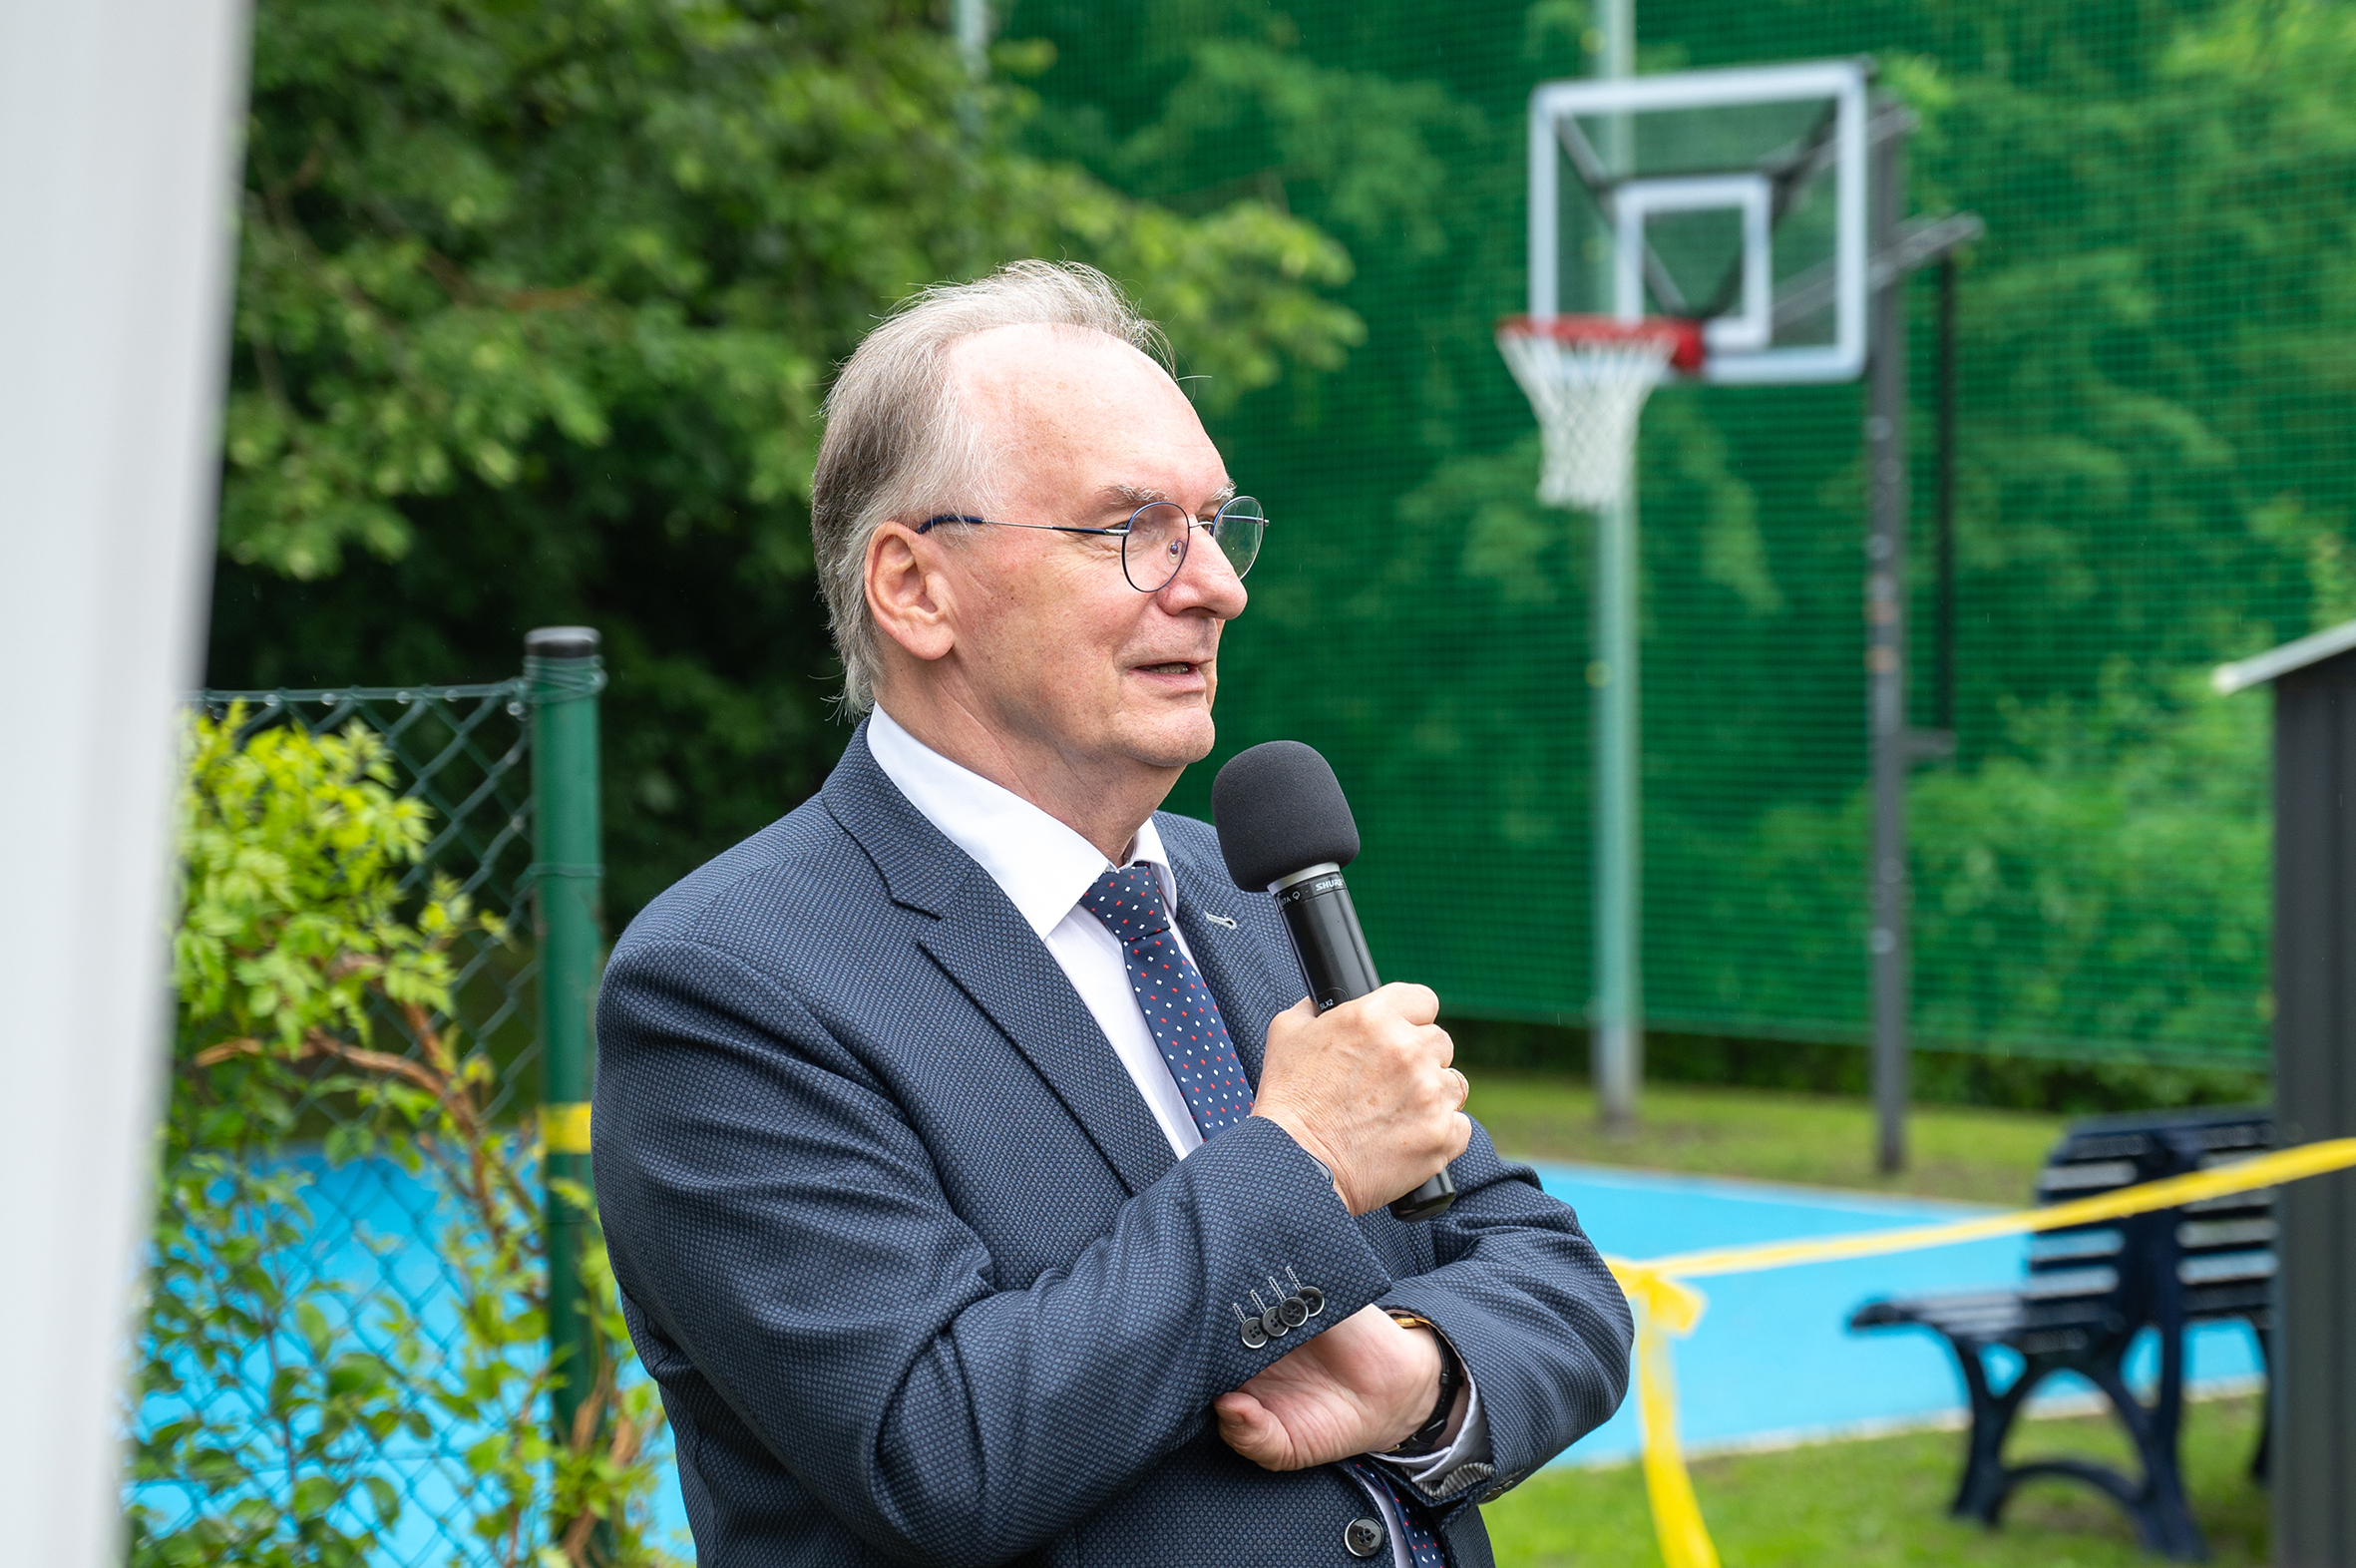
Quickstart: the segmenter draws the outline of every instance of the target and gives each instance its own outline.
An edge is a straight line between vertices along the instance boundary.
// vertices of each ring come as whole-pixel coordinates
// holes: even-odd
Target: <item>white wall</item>
[[[210,548],[246,38],[243,0],[0,0],[0,1343],[8,1357],[9,1411],[0,1424],[0,1558],[58,1568],[119,1562],[119,1401],[166,1019],[168,836],[176,699],[196,682]]]

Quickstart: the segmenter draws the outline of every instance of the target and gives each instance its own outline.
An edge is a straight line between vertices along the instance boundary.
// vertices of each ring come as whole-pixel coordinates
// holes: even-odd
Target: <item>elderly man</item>
[[[1207,826],[1156,811],[1183,769],[1211,751],[1222,626],[1239,613],[1263,527],[1124,299],[1087,268],[1032,262],[921,295],[867,338],[833,389],[812,502],[816,553],[853,709],[868,712],[820,795],[667,891],[618,943],[599,997],[594,1169],[631,1333],[671,1414],[689,1515],[704,1568],[759,1564],[1414,1565],[1490,1563],[1477,1508],[1609,1416],[1625,1390],[1629,1312],[1576,1220],[1471,1124],[1430,990],[1402,983],[1316,1015],[1270,897],[1233,888]],[[1442,1219],[1410,1226],[1384,1208],[1446,1164],[1459,1195]]]

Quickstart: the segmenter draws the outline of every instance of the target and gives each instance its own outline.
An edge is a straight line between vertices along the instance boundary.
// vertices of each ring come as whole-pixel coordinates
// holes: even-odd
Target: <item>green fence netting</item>
[[[488,1107],[495,1118],[514,1121],[541,1099],[532,909],[533,815],[531,684],[517,679],[483,685],[202,693],[196,705],[217,720],[241,711],[245,735],[275,725],[334,735],[357,723],[383,738],[395,768],[395,790],[428,806],[431,841],[403,879],[403,895],[421,900],[435,876],[454,880],[479,912],[499,918],[517,936],[503,943],[481,932],[461,933],[454,954],[453,1015],[430,1019],[467,1053],[488,1053],[498,1079]],[[390,1303],[405,1317],[428,1364],[446,1364],[457,1352],[460,1289],[446,1245],[456,1215],[430,1177],[380,1155],[350,1158],[335,1154],[337,1126],[358,1113],[349,1094],[324,1093],[305,1103],[294,1137],[278,1148],[235,1150],[235,1158],[280,1164],[298,1175],[299,1238],[242,1261],[223,1252],[221,1267],[260,1267],[284,1278],[290,1296],[317,1284],[318,1326],[332,1361],[348,1350],[388,1356],[398,1333],[381,1307]],[[392,1565],[499,1563],[498,1543],[474,1529],[502,1501],[466,1461],[465,1448],[485,1437],[482,1421],[457,1418],[433,1396],[442,1379],[419,1377],[400,1387],[404,1423],[372,1438],[345,1438],[330,1497],[304,1503],[301,1475],[287,1477],[298,1506],[329,1516],[367,1503],[365,1486],[390,1485],[401,1498],[398,1522],[380,1532],[370,1562]],[[265,1326],[244,1361],[185,1368],[186,1390],[132,1412],[135,1432],[196,1411],[267,1433],[273,1425],[273,1343],[306,1332],[290,1322]],[[237,1498],[222,1496],[198,1466],[173,1481],[135,1487],[154,1536],[182,1535],[195,1519],[231,1517]],[[376,1019],[376,1047],[415,1055],[419,1042],[389,1009]],[[526,1344],[516,1353],[535,1368],[545,1359],[545,1347]],[[540,1422],[542,1410],[520,1406],[513,1420]],[[319,1411],[307,1408],[297,1419],[316,1425]]]
[[[2356,9],[2240,0],[1640,0],[1640,72],[1871,54],[1881,88],[1916,110],[1911,207],[1985,216],[1958,278],[1956,758],[1918,773],[1911,796],[1917,1042],[1965,1050],[2260,1063],[2268,1038],[2265,702],[2208,695],[2206,668],[2356,613],[2356,460],[2344,435],[2356,386],[2356,302],[2348,260],[2356,168],[2344,107],[2356,85]],[[1366,341],[1339,371],[1298,370],[1210,421],[1240,485],[1266,499],[1273,525],[1224,659],[1220,755],[1189,774],[1174,805],[1205,816],[1215,764],[1241,746],[1288,734],[1326,749],[1353,796],[1368,847],[1352,879],[1384,972],[1431,980],[1455,1012],[1576,1022],[1588,999],[1587,522],[1536,505],[1534,425],[1490,343],[1493,321],[1524,305],[1524,111],[1533,84],[1593,70],[1589,9],[1573,0],[1130,5],[1024,0],[1000,32],[1054,45],[1028,135],[1129,190],[1194,211],[1264,200],[1322,224],[1350,247]],[[1642,438],[1645,1006],[1653,1027],[1745,1036],[1860,1040],[1866,1020],[1861,388],[1676,388],[1654,396]],[[1913,285],[1916,724],[1930,725],[1935,283]]]

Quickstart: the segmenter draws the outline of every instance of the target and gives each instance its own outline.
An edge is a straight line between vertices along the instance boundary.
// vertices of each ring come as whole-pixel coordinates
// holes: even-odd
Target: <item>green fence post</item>
[[[536,906],[539,950],[550,1349],[556,1380],[551,1412],[555,1441],[567,1445],[597,1358],[594,1318],[583,1295],[581,1259],[589,1217],[557,1184],[589,1184],[589,1092],[593,1045],[591,1012],[600,957],[601,830],[599,790],[598,695],[605,681],[592,627],[542,627],[526,634],[524,672],[531,694]]]

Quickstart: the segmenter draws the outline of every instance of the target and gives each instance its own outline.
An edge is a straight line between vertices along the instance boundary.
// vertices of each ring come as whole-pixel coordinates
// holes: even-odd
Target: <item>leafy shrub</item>
[[[180,809],[181,921],[174,946],[178,1024],[160,1160],[147,1311],[129,1419],[135,1444],[130,1556],[136,1566],[359,1564],[371,1559],[418,1501],[409,1485],[421,1448],[452,1427],[472,1435],[443,1528],[476,1539],[475,1561],[557,1568],[664,1562],[646,1538],[660,1410],[650,1383],[628,1377],[627,1343],[600,1247],[586,1262],[601,1347],[575,1429],[562,1444],[547,1431],[547,1288],[534,1126],[495,1121],[496,1065],[450,1024],[453,939],[467,929],[506,939],[444,878],[416,902],[401,883],[429,842],[428,808],[397,796],[385,745],[362,725],[332,737],[272,726],[244,736],[245,712],[225,716],[191,720]],[[450,1329],[391,1285],[340,1278],[326,1262],[332,1239],[310,1201],[319,1167],[392,1161],[439,1199],[441,1267],[456,1289]],[[399,1244],[359,1238],[389,1264]]]
[[[2214,1067],[2262,1067],[2266,1055],[2269,815],[2264,703],[2217,698],[2192,674],[2146,684],[2125,661],[2114,661],[2092,701],[2007,705],[2008,751],[1969,769],[1927,771],[1913,781],[1909,806],[1915,894],[1916,1031],[1925,1044],[2094,1059],[2127,1057]],[[1871,803],[1862,790],[1835,807],[1780,807],[1763,819],[1742,869],[1746,885],[1776,889],[1796,907],[1849,910],[1842,925],[1791,923],[1786,975],[1862,972],[1863,912],[1855,892]],[[1775,1003],[1802,1016],[1798,996]]]

